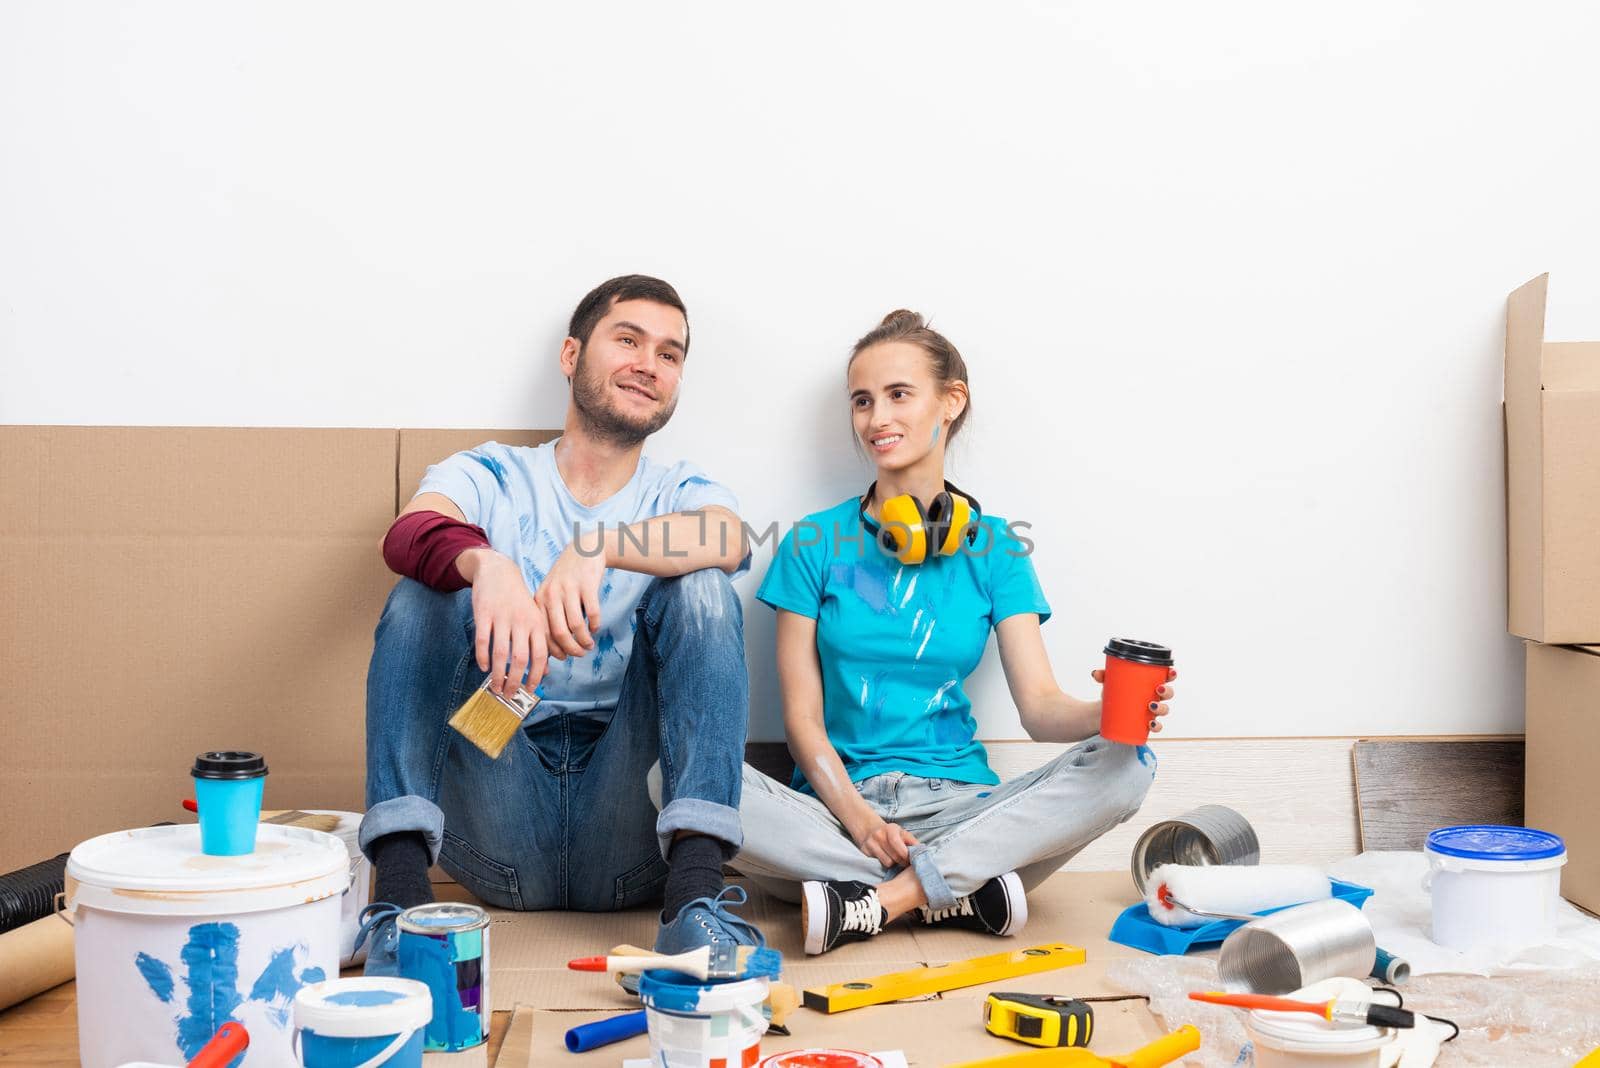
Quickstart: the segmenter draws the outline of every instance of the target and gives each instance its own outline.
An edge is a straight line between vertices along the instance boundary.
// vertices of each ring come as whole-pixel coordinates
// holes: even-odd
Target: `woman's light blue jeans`
[[[1118,744],[1093,736],[1032,771],[994,787],[893,772],[865,778],[855,784],[865,800],[886,821],[899,824],[920,840],[910,851],[911,861],[931,908],[946,908],[993,878],[1015,870],[1030,891],[1096,838],[1136,814],[1156,773],[1156,759],[1149,747]],[[807,880],[857,880],[875,886],[898,874],[861,852],[825,804],[746,766],[741,814],[745,845],[731,865],[782,900],[799,901],[799,882]]]

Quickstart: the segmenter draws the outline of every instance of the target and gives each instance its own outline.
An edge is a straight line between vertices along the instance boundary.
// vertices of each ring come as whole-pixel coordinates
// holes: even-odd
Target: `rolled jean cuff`
[[[379,838],[391,833],[414,832],[423,834],[429,853],[431,863],[437,864],[443,838],[444,818],[441,808],[420,796],[409,795],[382,801],[368,809],[360,824],[357,843],[370,861],[370,845]]]
[[[937,868],[929,846],[919,845],[910,849],[911,866],[923,888],[927,901],[927,907],[931,909],[948,908],[956,904],[956,897]]]
[[[737,809],[719,803],[693,798],[679,798],[666,805],[658,815],[657,834],[663,859],[667,859],[675,833],[682,831],[703,834],[721,842],[724,862],[731,860],[743,844],[742,827]]]

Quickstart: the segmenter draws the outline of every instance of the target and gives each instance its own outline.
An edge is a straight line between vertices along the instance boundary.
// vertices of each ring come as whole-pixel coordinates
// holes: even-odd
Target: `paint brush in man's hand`
[[[447,724],[492,759],[498,758],[527,716],[541,699],[518,686],[508,698],[491,692],[487,679],[450,718]]]
[[[668,970],[689,975],[699,980],[745,979],[759,977],[775,978],[781,973],[782,958],[779,952],[768,948],[722,944],[715,946],[706,946],[672,956],[624,956],[614,955],[577,958],[567,962],[570,970],[598,972],[640,972],[648,970]]]

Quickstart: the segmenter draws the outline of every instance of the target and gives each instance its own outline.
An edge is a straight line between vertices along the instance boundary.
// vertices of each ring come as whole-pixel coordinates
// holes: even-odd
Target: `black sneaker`
[[[875,888],[858,881],[825,882],[821,881],[807,881],[802,884],[803,893],[801,913],[805,953],[813,955],[825,953],[841,943],[865,940],[881,932],[887,914],[880,904]]]
[[[985,882],[977,891],[957,899],[954,905],[939,910],[923,906],[917,909],[921,921],[927,926],[952,926],[1000,936],[1012,935],[1020,931],[1027,922],[1028,912],[1025,894],[1019,878],[1014,871]]]

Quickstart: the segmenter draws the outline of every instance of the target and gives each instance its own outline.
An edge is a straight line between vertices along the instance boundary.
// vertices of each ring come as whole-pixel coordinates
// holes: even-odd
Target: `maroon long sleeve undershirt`
[[[436,590],[451,592],[465,588],[470,585],[454,565],[461,552],[473,547],[489,547],[489,542],[483,529],[434,511],[416,511],[399,516],[390,527],[383,544],[383,557],[390,569],[403,576],[410,577]]]

